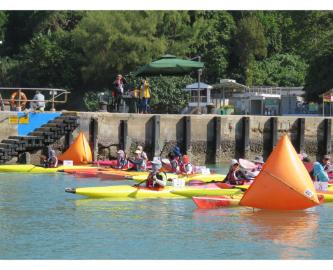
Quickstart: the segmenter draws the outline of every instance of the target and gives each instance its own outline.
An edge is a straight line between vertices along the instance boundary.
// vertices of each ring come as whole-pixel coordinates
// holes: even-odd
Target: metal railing
[[[0,87],[0,105],[1,105],[0,109],[4,110],[5,106],[3,105],[10,105],[10,111],[21,111],[25,106],[26,102],[44,102],[44,104],[51,103],[51,111],[55,111],[55,104],[63,104],[67,102],[69,91],[63,89],[53,88],[35,88],[13,87]],[[44,101],[34,99],[30,99],[26,96],[27,98],[23,100],[21,98],[21,93],[30,93],[38,91],[44,95],[45,99]],[[17,93],[14,99],[13,97],[13,93]],[[30,96],[34,96],[34,94],[27,95]],[[10,99],[5,97],[10,96]]]

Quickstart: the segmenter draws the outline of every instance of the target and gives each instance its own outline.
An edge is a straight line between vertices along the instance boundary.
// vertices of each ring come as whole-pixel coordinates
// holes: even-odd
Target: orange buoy
[[[278,210],[297,210],[304,209],[318,205],[319,203],[315,188],[310,176],[295,150],[286,134],[280,140],[264,165],[261,171],[249,188],[245,193],[240,202],[240,205],[253,207],[256,208]]]
[[[92,162],[92,153],[90,147],[86,138],[82,131],[78,136],[72,144],[63,154],[58,157],[58,160],[64,161],[65,160],[72,160],[75,165],[88,164],[86,163]]]

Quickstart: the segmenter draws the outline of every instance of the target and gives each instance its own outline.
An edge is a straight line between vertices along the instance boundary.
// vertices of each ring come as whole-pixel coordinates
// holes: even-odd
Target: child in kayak
[[[121,169],[128,169],[129,167],[129,163],[126,157],[126,155],[124,151],[122,150],[118,150],[117,153],[117,158],[116,165],[114,166],[112,166],[112,168]]]
[[[146,187],[149,188],[162,188],[166,186],[167,182],[167,177],[165,173],[160,171],[162,167],[162,164],[160,160],[155,160],[151,161],[152,166],[152,170],[148,176],[147,180],[146,181]]]
[[[231,165],[227,175],[223,181],[221,182],[226,183],[233,185],[243,185],[246,180],[247,182],[247,179],[243,172],[240,170],[238,161],[236,159],[232,159],[231,161]]]
[[[146,152],[143,151],[143,147],[140,145],[138,145],[136,150],[140,151],[141,152],[141,156],[142,158],[145,162],[147,165],[148,158]]]
[[[191,163],[190,164],[190,159],[188,155],[184,155],[182,159],[183,161],[181,165],[180,166],[180,172],[184,174],[188,175],[193,173],[193,167]]]
[[[139,150],[137,150],[133,153],[135,153],[135,158],[133,160],[129,160],[130,162],[134,164],[133,170],[138,171],[146,171],[146,163],[142,156],[142,152]]]
[[[53,150],[49,145],[48,148],[48,155],[47,159],[44,162],[44,167],[49,168],[56,168],[58,165],[58,158],[57,158],[55,150]]]
[[[256,166],[257,167],[253,170],[256,171],[261,171],[262,167],[264,163],[263,157],[261,156],[256,156],[254,160],[252,161]]]
[[[169,161],[170,161],[168,165],[165,165],[165,167],[167,166],[169,172],[174,173],[180,173],[180,169],[178,160],[179,160],[172,151],[168,155],[168,157]]]

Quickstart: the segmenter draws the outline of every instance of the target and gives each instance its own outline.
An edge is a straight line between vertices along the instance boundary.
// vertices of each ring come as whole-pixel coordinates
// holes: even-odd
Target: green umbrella
[[[190,73],[193,71],[198,70],[203,68],[204,64],[203,62],[199,62],[195,61],[180,59],[173,55],[164,55],[159,59],[139,68],[134,74],[134,76],[145,76],[168,75],[185,75]]]

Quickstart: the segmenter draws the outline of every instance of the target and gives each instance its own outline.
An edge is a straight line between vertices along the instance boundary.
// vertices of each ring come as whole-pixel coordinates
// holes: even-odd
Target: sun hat
[[[232,166],[236,164],[238,164],[240,163],[236,160],[238,159],[233,159],[232,158],[231,163]]]
[[[255,160],[251,160],[253,161],[251,162],[258,163],[264,164],[264,161],[262,156],[257,156],[253,159]]]
[[[166,158],[164,158],[161,160],[162,164],[170,164],[170,160]]]
[[[137,154],[141,154],[141,151],[137,149],[137,151],[136,149],[134,153]]]
[[[162,165],[161,161],[157,159],[156,160],[152,160],[151,163],[151,164],[156,165]]]

